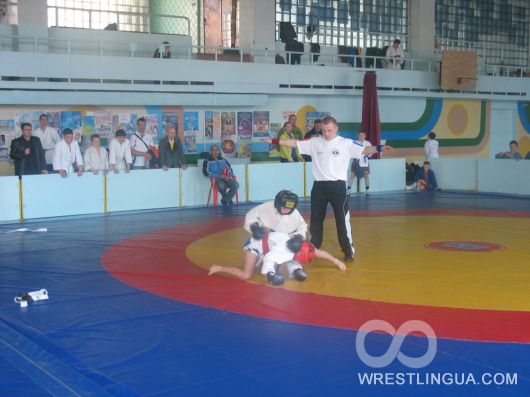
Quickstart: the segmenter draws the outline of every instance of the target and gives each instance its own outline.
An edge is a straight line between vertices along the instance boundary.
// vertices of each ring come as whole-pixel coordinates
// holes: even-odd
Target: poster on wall
[[[56,111],[54,112],[48,112],[46,113],[48,117],[48,126],[52,128],[56,129],[60,136],[62,136],[61,125],[61,121],[60,112]]]
[[[254,111],[253,116],[254,125],[253,130],[253,137],[265,137],[269,136],[269,111]]]
[[[279,132],[282,127],[283,123],[271,123],[270,126],[270,133],[269,137],[272,138],[276,138]],[[277,145],[269,144],[269,157],[279,157],[279,152],[278,147]]]
[[[198,131],[199,127],[198,112],[184,112],[184,149],[185,153],[197,153],[197,139]]]
[[[113,136],[113,130],[112,115],[108,112],[96,112],[94,116],[95,120],[95,125],[96,133],[101,136],[101,143],[103,146],[107,146]]]
[[[314,121],[318,119],[322,120],[324,118],[330,116],[330,112],[307,112],[306,115],[306,125],[305,132],[307,132],[313,129],[314,125]]]
[[[208,111],[203,112],[205,116],[204,123],[204,141],[213,141],[220,142],[221,138],[221,117],[220,112]]]
[[[284,123],[288,121],[289,121],[289,117],[292,115],[296,115],[296,112],[294,111],[283,111],[282,114],[282,121],[283,119],[282,127]]]
[[[2,119],[4,120],[0,120],[0,134],[6,135],[11,133],[14,134],[15,132],[15,121],[12,119]],[[4,139],[3,143],[6,144],[6,142]],[[3,142],[0,142],[0,147],[2,143]]]
[[[11,145],[11,141],[15,138],[15,123],[14,119],[5,119],[0,121],[0,162],[9,162],[8,153],[8,149]]]
[[[77,111],[60,111],[61,122],[61,126],[60,128],[62,132],[66,128],[70,128],[74,134],[74,139],[80,140],[82,132],[82,116],[81,112]]]
[[[158,116],[155,114],[149,114],[145,116],[146,122],[146,132],[152,136],[154,144],[158,142]]]
[[[191,134],[186,132],[184,134],[184,153],[186,154],[190,154],[197,153],[197,134],[193,132]]]
[[[240,135],[239,139],[237,153],[237,157],[242,158],[251,158],[251,137],[241,137]]]
[[[22,111],[17,113],[18,123],[18,128],[16,128],[16,134],[19,135],[21,134],[20,130],[20,126],[24,123],[28,122],[32,125],[32,129],[34,130],[40,126],[39,121],[40,112],[32,111]]]
[[[252,136],[252,112],[238,112],[237,115],[238,134],[240,138],[251,138]]]
[[[84,115],[83,121],[81,141],[81,148],[84,150],[88,148],[91,144],[91,140],[90,139],[91,135],[95,134],[96,129],[95,128],[95,117],[94,113],[90,112],[86,112],[85,117]]]
[[[113,124],[113,130],[114,132],[122,128],[126,133],[128,137],[134,134],[137,130],[137,114],[129,113],[124,113],[120,114],[116,114],[112,116]]]
[[[232,158],[236,157],[237,152],[236,149],[236,143],[237,145],[236,139],[237,139],[235,135],[227,135],[222,138],[222,142],[221,147],[223,157],[228,158]]]
[[[172,124],[176,129],[178,135],[178,125],[179,113],[173,112],[169,112],[167,113],[163,113],[163,128],[165,132],[168,124]]]
[[[221,115],[221,135],[222,137],[234,135],[236,134],[234,123],[235,125],[235,112],[222,112]]]
[[[84,117],[83,125],[82,132],[83,130],[83,135],[87,135],[89,136],[96,133],[95,122],[95,117],[94,113],[88,112],[87,112]]]

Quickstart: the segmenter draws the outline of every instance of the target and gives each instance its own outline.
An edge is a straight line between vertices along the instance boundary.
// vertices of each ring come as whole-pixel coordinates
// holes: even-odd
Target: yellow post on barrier
[[[19,220],[22,221],[24,220],[24,216],[23,199],[23,185],[22,178],[19,177],[19,181],[18,185],[19,189]]]
[[[304,162],[304,178],[303,176],[304,184],[304,197],[307,197],[307,188],[306,171],[307,171],[306,166],[306,162]]]
[[[248,202],[249,200],[249,185],[248,168],[248,164],[245,164],[245,201]]]
[[[182,170],[180,167],[179,170],[179,205],[180,209],[183,205],[182,204]]]
[[[103,185],[104,193],[103,191],[104,197],[103,196],[104,203],[104,214],[107,214],[108,212],[107,192],[107,176],[105,173],[103,176]]]

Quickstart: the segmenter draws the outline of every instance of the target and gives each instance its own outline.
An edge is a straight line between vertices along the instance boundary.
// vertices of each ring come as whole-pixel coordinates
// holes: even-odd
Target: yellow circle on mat
[[[450,216],[389,216],[352,218],[352,233],[356,249],[355,262],[349,265],[346,273],[341,273],[329,262],[316,260],[306,267],[310,277],[304,282],[288,280],[283,287],[291,290],[343,297],[398,303],[443,307],[530,311],[530,245],[528,240],[529,218]],[[248,235],[241,227],[209,235],[194,242],[188,247],[186,254],[190,260],[199,266],[207,268],[213,264],[242,267],[243,254],[242,246]],[[435,241],[469,241],[495,243],[505,246],[505,250],[486,252],[466,252],[444,251],[426,248],[425,244]],[[332,220],[326,220],[324,228],[325,241],[322,248],[341,259],[342,254],[337,243],[335,224]],[[266,284],[264,278],[258,274],[250,282]]]

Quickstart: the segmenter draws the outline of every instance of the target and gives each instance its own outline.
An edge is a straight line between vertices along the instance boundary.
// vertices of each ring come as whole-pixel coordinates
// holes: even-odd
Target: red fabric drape
[[[375,72],[366,72],[364,77],[363,86],[362,124],[361,130],[367,133],[366,139],[372,143],[372,145],[376,145],[380,144],[381,132],[377,95],[376,74]]]

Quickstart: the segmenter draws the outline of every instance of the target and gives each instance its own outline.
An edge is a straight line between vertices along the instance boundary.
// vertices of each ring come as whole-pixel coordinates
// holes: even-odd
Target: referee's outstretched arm
[[[296,147],[298,141],[293,139],[285,140],[283,139],[261,138],[262,141],[271,144],[277,144],[291,148]],[[378,145],[376,146],[368,146],[364,148],[362,154],[364,155],[368,155],[380,152],[384,152],[393,150],[393,147],[388,145]]]

